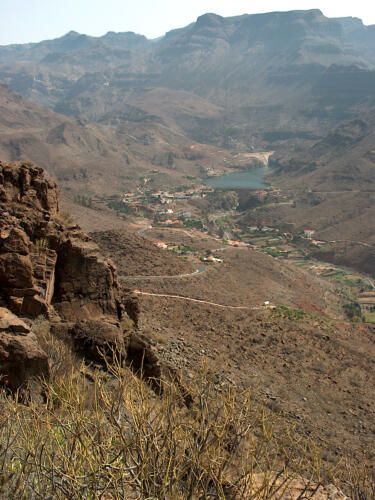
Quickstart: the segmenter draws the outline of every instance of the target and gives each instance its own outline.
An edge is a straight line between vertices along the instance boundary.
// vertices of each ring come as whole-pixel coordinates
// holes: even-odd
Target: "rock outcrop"
[[[44,177],[42,169],[25,164],[12,164],[0,162],[0,267],[1,305],[7,307],[16,314],[32,318],[42,314],[48,316],[55,309],[62,318],[70,320],[85,319],[98,319],[108,315],[117,317],[121,308],[118,302],[119,287],[114,266],[99,255],[98,248],[77,226],[68,225],[59,211],[59,192],[55,183],[48,180]]]
[[[161,379],[179,379],[174,369],[159,359],[147,338],[142,338],[137,329],[140,311],[137,297],[130,290],[120,289],[114,265],[100,255],[98,246],[76,225],[69,224],[68,219],[59,212],[59,192],[56,184],[45,178],[42,169],[28,164],[0,163],[0,374],[4,384],[12,391],[28,386],[38,378],[48,378],[49,369],[47,356],[39,346],[37,338],[19,317],[31,320],[41,315],[51,319],[51,332],[68,343],[77,354],[92,363],[106,367],[107,362],[111,362],[115,351],[136,373],[140,372],[155,390],[162,390]],[[121,319],[128,317],[127,327],[121,326]],[[185,402],[190,403],[190,396],[183,390]]]
[[[118,324],[100,321],[90,320],[81,320],[77,322],[64,322],[52,323],[51,328],[53,335],[70,344],[74,352],[85,359],[87,361],[106,368],[106,364],[112,362],[115,355],[120,357],[122,360],[126,360],[129,341],[129,334],[123,331]]]
[[[45,178],[42,169],[31,165],[0,162],[0,375],[4,384],[12,391],[26,386],[32,378],[48,376],[48,358],[39,346],[37,339],[26,324],[16,317],[32,319],[42,315],[69,326],[66,330],[80,353],[95,361],[99,360],[99,350],[116,346],[125,356],[126,344],[119,322],[126,309],[125,296],[121,294],[113,264],[100,256],[97,245],[75,225],[70,225],[59,211],[59,191],[55,183]]]
[[[28,325],[7,309],[0,307],[0,367],[1,385],[5,387],[12,392],[20,390],[21,397],[30,392],[34,395],[40,396],[40,380],[49,378],[49,367],[47,355],[39,346],[37,338]]]

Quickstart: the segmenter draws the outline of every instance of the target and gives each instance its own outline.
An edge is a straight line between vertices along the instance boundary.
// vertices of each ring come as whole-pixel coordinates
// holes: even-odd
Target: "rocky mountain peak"
[[[225,20],[223,17],[213,13],[208,13],[198,17],[196,23],[196,27],[216,27],[222,25]]]
[[[70,31],[61,37],[62,38],[78,38],[76,37],[81,36],[79,35],[81,34],[76,31],[72,30]]]

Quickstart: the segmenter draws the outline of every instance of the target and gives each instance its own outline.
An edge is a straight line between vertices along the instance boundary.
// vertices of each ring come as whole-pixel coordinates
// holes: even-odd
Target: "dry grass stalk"
[[[49,337],[46,323],[40,322],[37,329],[52,358],[52,376],[47,388],[49,396],[45,406],[25,406],[3,394],[1,398],[2,410],[0,418],[0,498],[40,499],[168,499],[172,500],[199,499],[257,499],[265,500],[283,498],[292,482],[303,475],[306,479],[299,498],[310,498],[322,483],[332,480],[333,471],[324,470],[317,448],[311,443],[297,439],[292,429],[285,425],[281,434],[275,431],[280,428],[280,420],[269,412],[254,405],[248,391],[240,394],[229,388],[219,395],[204,373],[195,390],[195,401],[191,408],[184,406],[177,386],[173,382],[164,384],[162,394],[156,395],[145,382],[123,366],[115,356],[107,374],[88,368],[73,357],[69,349],[61,341]]]

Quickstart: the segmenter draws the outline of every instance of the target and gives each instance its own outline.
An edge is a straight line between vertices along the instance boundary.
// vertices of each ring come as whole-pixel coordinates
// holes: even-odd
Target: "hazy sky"
[[[174,28],[185,26],[204,13],[212,12],[225,16],[274,11],[319,8],[328,17],[352,16],[361,18],[366,25],[375,24],[375,2],[370,0],[358,0],[354,3],[335,0],[297,0],[181,0],[0,0],[0,44],[36,42],[41,40],[59,37],[71,30],[99,37],[109,31],[133,31],[151,38],[155,38]]]

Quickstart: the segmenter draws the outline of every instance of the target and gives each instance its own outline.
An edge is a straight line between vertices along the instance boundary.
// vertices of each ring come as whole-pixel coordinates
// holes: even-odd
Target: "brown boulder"
[[[0,284],[7,288],[32,288],[34,283],[33,280],[33,273],[31,261],[29,256],[21,255],[17,253],[5,253],[0,255]]]
[[[38,210],[47,210],[53,214],[58,213],[59,193],[56,183],[50,181],[44,177],[42,168],[21,164],[0,162],[0,183],[3,187],[7,200],[20,201],[25,204]]]
[[[0,308],[0,369],[1,385],[13,392],[20,391],[21,395],[32,395],[33,397],[40,396],[41,392],[41,387],[40,380],[49,378],[49,367],[47,355],[40,347],[36,336],[31,332],[29,326],[5,308]]]
[[[53,300],[55,306],[61,315],[67,320],[84,319],[100,319],[103,315],[111,315],[117,318],[117,307],[116,302],[119,286],[117,282],[115,269],[110,262],[101,258],[98,254],[98,248],[93,242],[70,238],[58,248],[58,256],[56,265],[55,292]]]
[[[28,255],[29,251],[29,247],[30,243],[25,232],[18,228],[13,227],[11,228],[3,229],[0,233],[0,247],[2,253],[17,253],[23,255]]]
[[[28,325],[23,321],[16,316],[10,311],[6,308],[0,307],[0,331],[4,331],[8,333],[25,334],[25,335],[30,333],[30,329]]]
[[[21,312],[23,302],[23,298],[22,298],[15,296],[8,296],[7,299],[7,304],[8,308],[15,314],[20,316]]]
[[[51,330],[53,334],[73,345],[75,352],[87,360],[106,367],[106,360],[110,363],[113,359],[115,353],[125,359],[128,340],[123,333],[120,327],[109,322],[92,320],[82,320],[75,323],[57,323],[53,325]]]
[[[134,323],[135,327],[138,327],[140,312],[139,299],[137,295],[129,290],[123,290],[122,298],[122,302],[124,305],[125,312]]]
[[[31,318],[35,318],[41,315],[48,316],[49,310],[48,306],[43,298],[37,296],[25,296],[22,302],[20,313],[24,316],[26,316]]]

